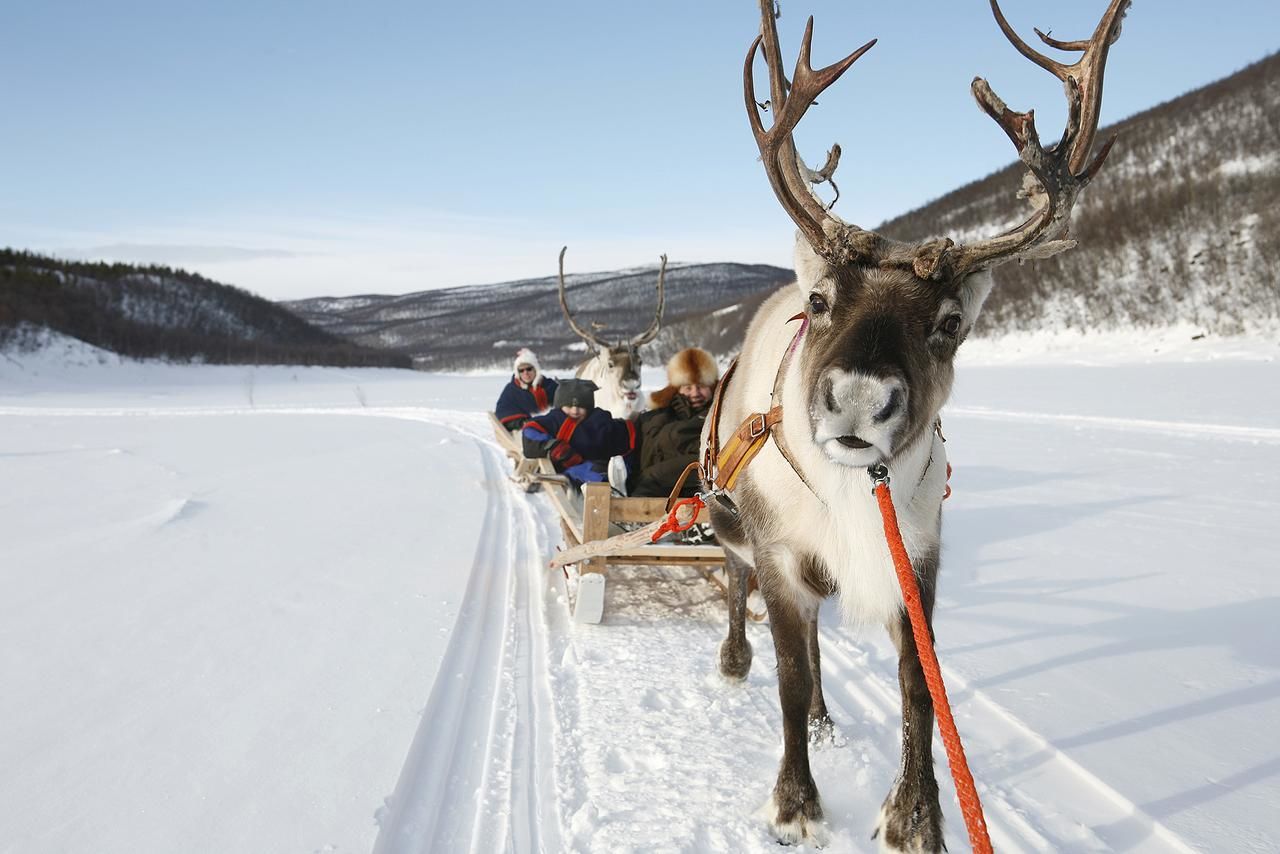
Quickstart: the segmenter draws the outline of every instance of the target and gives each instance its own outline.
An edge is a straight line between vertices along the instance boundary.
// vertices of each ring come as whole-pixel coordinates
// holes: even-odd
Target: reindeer
[[[564,257],[567,247],[563,247],[559,257],[559,299],[562,310],[572,330],[587,343],[592,356],[577,366],[575,376],[593,381],[599,389],[596,399],[597,406],[609,410],[615,418],[628,419],[635,417],[645,407],[637,392],[641,384],[640,371],[642,365],[639,348],[653,339],[659,331],[664,309],[664,281],[667,256],[662,254],[657,284],[657,306],[653,320],[645,331],[628,340],[612,345],[597,335],[593,328],[585,328],[577,323],[567,304],[564,270]]]
[[[874,44],[874,39],[834,65],[815,71],[810,64],[813,19],[809,18],[791,82],[784,77],[772,0],[761,0],[762,31],[750,48],[744,70],[745,106],[768,180],[777,199],[799,228],[795,246],[796,282],[770,296],[750,323],[735,373],[722,380],[719,419],[709,419],[703,436],[704,458],[711,461],[740,425],[771,430],[771,439],[729,488],[704,471],[713,525],[726,551],[732,586],[729,632],[719,651],[719,671],[728,678],[745,679],[753,656],[743,628],[748,574],[754,567],[770,615],[783,717],[784,752],[769,805],[771,830],[781,842],[823,842],[822,805],[809,767],[808,740],[829,734],[832,726],[821,691],[817,613],[822,599],[835,594],[846,622],[885,624],[898,650],[902,710],[902,757],[899,773],[882,806],[875,833],[886,850],[938,852],[945,846],[930,744],[934,714],[872,492],[874,479],[892,474],[893,500],[930,625],[939,568],[941,512],[947,466],[937,417],[953,386],[953,361],[993,285],[991,269],[1009,261],[1047,257],[1075,246],[1067,228],[1073,203],[1101,166],[1115,138],[1089,159],[1097,127],[1105,62],[1130,0],[1111,0],[1090,40],[1062,42],[1036,32],[1052,48],[1082,52],[1075,64],[1058,63],[1028,46],[1009,25],[995,0],[989,0],[998,26],[1019,52],[1063,81],[1069,109],[1066,131],[1056,146],[1041,146],[1032,114],[1011,111],[980,77],[971,84],[977,103],[1011,139],[1028,171],[1023,190],[1033,209],[1024,223],[996,236],[962,244],[947,238],[904,244],[840,220],[809,186],[832,176],[840,155],[836,145],[822,171],[810,171],[797,154],[792,131],[815,99]],[[757,104],[752,73],[761,44],[770,79],[769,105]],[[764,128],[759,109],[772,111],[772,126]]]

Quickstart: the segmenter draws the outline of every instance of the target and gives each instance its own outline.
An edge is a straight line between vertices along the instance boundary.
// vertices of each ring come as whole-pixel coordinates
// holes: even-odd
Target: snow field
[[[425,376],[396,371],[193,367],[104,362],[22,353],[0,365],[0,777],[0,852],[81,851],[777,851],[761,817],[780,755],[781,725],[768,623],[747,627],[756,657],[746,683],[726,684],[714,667],[726,620],[719,594],[693,569],[623,567],[609,573],[605,622],[588,627],[567,618],[573,585],[543,567],[561,535],[547,500],[515,490],[482,416],[502,378]],[[1113,342],[1091,354],[963,365],[945,424],[956,492],[944,509],[943,571],[936,620],[939,656],[997,851],[1265,852],[1280,849],[1280,740],[1268,724],[1280,715],[1280,582],[1272,571],[1280,544],[1280,383],[1262,344],[1249,356],[1153,360]],[[831,831],[827,852],[876,851],[869,834],[898,766],[897,656],[879,627],[842,627],[831,602],[823,616],[824,685],[838,737],[811,755]],[[935,749],[951,851],[968,849],[940,743]]]

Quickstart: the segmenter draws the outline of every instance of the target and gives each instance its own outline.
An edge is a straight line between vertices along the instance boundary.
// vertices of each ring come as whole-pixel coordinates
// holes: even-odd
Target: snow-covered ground
[[[725,607],[695,571],[635,568],[610,574],[605,622],[591,627],[568,620],[566,580],[542,568],[560,533],[547,499],[514,490],[483,416],[502,379],[372,370],[176,366],[125,362],[57,340],[39,351],[0,357],[0,852],[776,851],[756,811],[767,798],[780,752],[780,718],[767,625],[748,627],[757,656],[747,683],[727,685],[714,672]],[[1280,851],[1280,503],[1280,367],[1274,342],[1197,340],[1178,336],[971,342],[945,422],[955,495],[945,506],[946,545],[936,628],[944,670],[997,851]],[[824,610],[824,679],[840,742],[813,755],[833,837],[827,852],[874,851],[873,820],[897,767],[898,701],[893,655],[882,631],[843,628]],[[952,852],[968,848],[940,746],[936,747]]]

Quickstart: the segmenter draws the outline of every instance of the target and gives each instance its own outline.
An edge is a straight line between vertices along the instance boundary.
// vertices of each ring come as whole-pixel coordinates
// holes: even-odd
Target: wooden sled
[[[579,490],[556,472],[548,459],[524,459],[520,441],[490,413],[496,439],[515,465],[513,479],[528,491],[540,490],[550,499],[560,518],[566,547],[605,539],[619,531],[619,524],[652,522],[667,515],[665,498],[615,497],[609,483],[587,483]],[[573,610],[575,621],[598,624],[603,616],[605,578],[610,565],[694,566],[727,597],[727,589],[715,572],[726,564],[724,549],[718,545],[696,545],[664,542],[628,548],[625,552],[591,558],[580,563],[578,593]],[[748,610],[749,618],[760,622],[767,615]],[[695,522],[707,522],[707,511],[703,508]]]

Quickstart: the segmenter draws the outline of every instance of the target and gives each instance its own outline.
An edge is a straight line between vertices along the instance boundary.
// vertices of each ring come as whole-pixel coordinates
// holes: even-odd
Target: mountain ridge
[[[1099,141],[1120,134],[1105,166],[1078,201],[1071,221],[1078,248],[1046,260],[996,268],[996,284],[974,334],[981,337],[1042,329],[1086,331],[1190,325],[1211,335],[1280,330],[1280,285],[1268,258],[1280,258],[1280,156],[1273,141],[1280,138],[1280,54],[1273,54],[1235,73],[1098,130]],[[679,293],[657,338],[643,350],[647,363],[659,362],[681,347],[696,343],[723,357],[737,350],[755,308],[774,287],[795,279],[791,271],[765,265],[674,265],[668,274],[670,293]],[[357,310],[324,305],[327,297],[284,303],[312,322],[371,346],[396,346],[412,354],[419,367],[461,369],[501,363],[492,345],[443,340],[440,322],[424,322],[442,293],[428,291],[398,297],[367,295]],[[475,338],[544,348],[550,367],[566,367],[584,355],[555,304],[555,276],[449,289],[450,318],[471,324]],[[1015,197],[1025,168],[1017,161],[875,227],[876,232],[905,242],[945,236],[960,240],[993,235],[1025,219],[1025,203]],[[567,275],[570,303],[583,319],[633,333],[647,325],[652,310],[640,295],[651,294],[653,272],[627,271]],[[682,290],[681,276],[696,278],[699,267],[712,276],[743,275],[741,288],[703,286],[695,292]],[[537,311],[508,316],[504,324],[490,316],[499,305],[526,305],[535,300]],[[510,293],[506,302],[493,299],[494,289]]]

